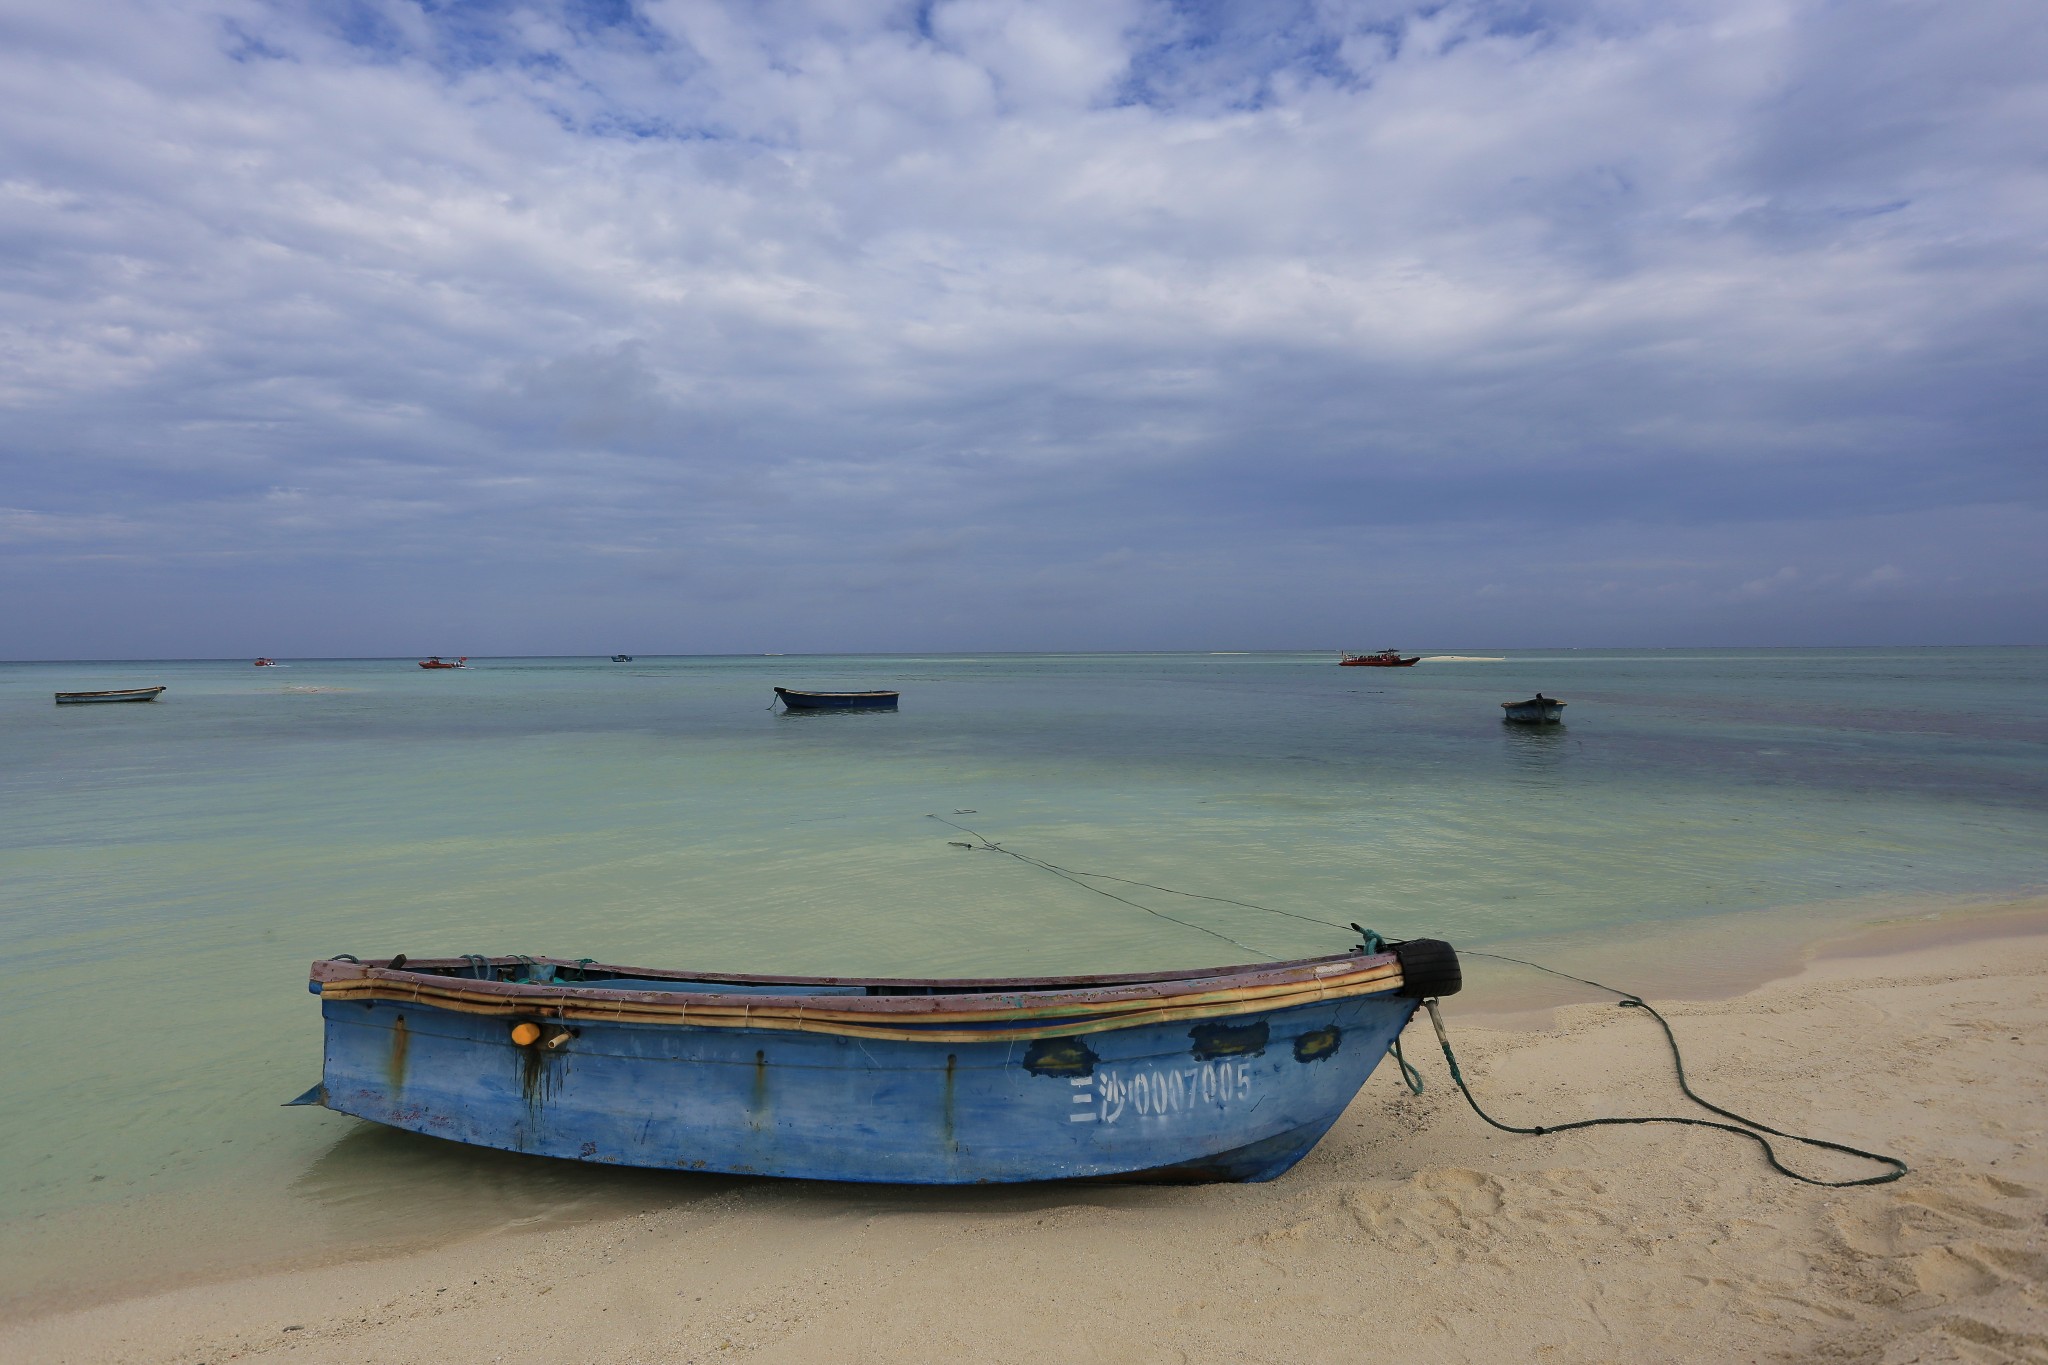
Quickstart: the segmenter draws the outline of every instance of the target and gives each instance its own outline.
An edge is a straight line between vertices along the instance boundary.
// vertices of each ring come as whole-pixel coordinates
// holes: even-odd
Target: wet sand
[[[746,1181],[614,1219],[493,1233],[424,1251],[261,1275],[16,1320],[0,1329],[0,1357],[10,1361],[576,1362],[882,1362],[1511,1361],[2048,1361],[2048,934],[2038,905],[1956,926],[1902,924],[1821,950],[1802,971],[1730,999],[1669,1005],[1696,1089],[1769,1124],[1903,1156],[1914,1172],[1893,1185],[1835,1191],[1799,1185],[1770,1172],[1753,1145],[1711,1130],[1632,1126],[1527,1138],[1486,1129],[1451,1086],[1424,1018],[1406,1036],[1429,1090],[1414,1098],[1385,1066],[1317,1150],[1282,1180],[1259,1186],[917,1190]],[[1603,1114],[1686,1113],[1655,1026],[1637,1012],[1590,1004],[1560,1009],[1536,1029],[1484,1028],[1453,1018],[1454,1041],[1481,1099],[1502,1119],[1530,1124]],[[1834,1178],[1870,1173],[1868,1165],[1788,1147],[1794,1167]]]

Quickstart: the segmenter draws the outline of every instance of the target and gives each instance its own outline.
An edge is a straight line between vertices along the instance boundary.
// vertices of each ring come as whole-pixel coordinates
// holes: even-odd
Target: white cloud
[[[1222,581],[1311,586],[1246,620],[1308,634],[1344,617],[1355,539],[1426,527],[1443,611],[1464,611],[1479,583],[1561,571],[1556,530],[1659,524],[1757,548],[1716,570],[1746,600],[1830,602],[1892,582],[1829,567],[1787,593],[1771,527],[1799,523],[1824,548],[1859,518],[1953,508],[1955,598],[2001,584],[2006,636],[2042,626],[2041,552],[1962,528],[2000,502],[2039,519],[2043,271],[2048,185],[2023,133],[2048,114],[2043,43],[2022,7],[1831,6],[1796,0],[1516,7],[1305,4],[1216,8],[959,0],[922,10],[846,4],[621,4],[610,25],[540,0],[458,11],[383,0],[348,11],[236,0],[156,4],[89,0],[0,16],[1,500],[53,525],[155,528],[119,553],[195,556],[228,545],[310,585],[339,563],[402,559],[424,591],[503,556],[508,595],[527,572],[599,580],[657,552],[755,581],[943,559],[996,617],[1122,552],[1133,621],[1158,617],[1169,559],[1199,545]],[[784,607],[783,633],[907,647],[884,609]],[[10,583],[49,571],[42,536],[12,542]],[[1113,620],[1043,643],[1121,644]],[[42,654],[118,649],[80,637],[21,645]]]

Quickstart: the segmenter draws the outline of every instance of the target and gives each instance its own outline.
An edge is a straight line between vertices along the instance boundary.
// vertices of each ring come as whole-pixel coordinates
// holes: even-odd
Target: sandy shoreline
[[[1451,1087],[1424,1020],[1407,1037],[1430,1088],[1413,1098],[1385,1066],[1322,1145],[1286,1178],[1264,1186],[914,1190],[752,1182],[690,1189],[628,1218],[491,1234],[421,1252],[201,1285],[0,1326],[0,1357],[12,1361],[821,1361],[1558,1360],[2048,1361],[2048,939],[2038,906],[1954,933],[1906,924],[1823,949],[1803,972],[1732,999],[1669,1005],[1695,1085],[1708,1097],[1781,1127],[1900,1155],[1916,1169],[1898,1184],[1840,1191],[1801,1186],[1770,1173],[1752,1145],[1706,1130],[1622,1127],[1526,1139],[1487,1130]],[[1691,1113],[1675,1091],[1655,1027],[1635,1013],[1595,1004],[1565,1009],[1537,1033],[1454,1025],[1454,1039],[1481,1098],[1501,1118],[1530,1124],[1606,1113]],[[1792,1149],[1795,1167],[1840,1178],[1869,1168]]]

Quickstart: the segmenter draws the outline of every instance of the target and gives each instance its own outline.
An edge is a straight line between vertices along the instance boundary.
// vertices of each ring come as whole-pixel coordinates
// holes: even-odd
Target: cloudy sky
[[[306,0],[0,0],[0,657],[1380,646],[2048,642],[2048,32],[2038,0],[1325,0],[1174,4],[1159,0]]]

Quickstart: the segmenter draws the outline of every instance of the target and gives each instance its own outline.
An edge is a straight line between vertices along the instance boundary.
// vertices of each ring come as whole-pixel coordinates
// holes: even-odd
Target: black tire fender
[[[1402,969],[1403,982],[1399,995],[1416,999],[1448,996],[1456,993],[1462,988],[1462,971],[1456,952],[1448,942],[1431,939],[1415,939],[1389,945],[1389,949],[1396,957]]]

